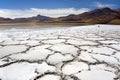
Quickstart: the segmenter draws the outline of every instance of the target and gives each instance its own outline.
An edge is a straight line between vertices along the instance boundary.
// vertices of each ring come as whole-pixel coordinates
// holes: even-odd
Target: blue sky
[[[49,9],[58,8],[72,8],[70,7],[75,8],[92,8],[90,9],[95,8],[94,3],[95,2],[99,2],[105,4],[111,4],[116,6],[113,6],[117,8],[120,7],[120,0],[0,0],[0,8],[15,9],[19,9],[34,8],[32,7],[39,8],[51,8]]]
[[[71,14],[80,14],[84,12],[89,11],[96,8],[105,7],[116,8],[120,8],[120,0],[0,0],[0,17],[7,17],[12,18],[23,17],[27,17],[34,16],[38,14],[39,14],[52,17],[56,17],[65,16]]]

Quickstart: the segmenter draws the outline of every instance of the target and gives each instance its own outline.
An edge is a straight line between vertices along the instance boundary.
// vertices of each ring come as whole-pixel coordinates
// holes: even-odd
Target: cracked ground
[[[63,29],[41,30],[25,30],[21,29],[15,30],[8,30],[0,31],[0,80],[120,80],[120,26],[114,25],[101,25],[101,27],[97,27],[97,25],[91,25],[87,26],[83,26],[73,27]]]

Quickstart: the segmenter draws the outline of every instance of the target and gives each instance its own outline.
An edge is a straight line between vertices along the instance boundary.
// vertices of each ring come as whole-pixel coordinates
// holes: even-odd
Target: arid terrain
[[[46,30],[38,29],[15,29],[1,30],[0,33],[0,80],[120,80],[120,26],[118,25],[90,25],[86,26],[83,26],[71,27],[55,29],[44,29]]]
[[[46,24],[50,23],[54,24],[55,23],[74,23],[89,24],[120,24],[120,9],[113,9],[106,7],[101,8],[96,9],[86,12],[85,12],[81,14],[75,15],[76,14],[71,14],[67,16],[62,16],[57,18],[49,17],[42,15],[38,15],[40,14],[26,18],[17,18],[13,19],[9,18],[0,17],[0,21],[1,25],[3,23],[34,23],[32,24],[39,23],[46,23],[44,24],[48,23]]]

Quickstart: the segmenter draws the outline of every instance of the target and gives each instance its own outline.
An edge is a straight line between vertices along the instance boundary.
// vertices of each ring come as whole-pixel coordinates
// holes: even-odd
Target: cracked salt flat
[[[120,51],[120,44],[116,44],[115,46],[114,44],[109,46],[115,49]]]
[[[95,47],[97,46],[93,47],[95,46],[90,47],[92,46],[82,46],[84,47],[79,47],[86,50],[91,53],[98,54],[100,54],[111,55],[115,52],[117,51],[108,47],[101,46]]]
[[[25,29],[17,30],[18,29],[2,31],[0,33],[0,79],[3,80],[120,80],[120,37],[120,26],[114,25],[103,25],[99,28],[95,25],[91,25],[87,26],[73,27],[62,29],[40,30],[23,30]]]
[[[80,73],[76,74],[77,77],[82,80],[114,80],[115,76],[112,72],[108,72],[103,70],[93,70],[91,71],[84,71]]]
[[[53,44],[55,44],[65,42],[65,40],[63,39],[58,39],[56,40],[46,40],[42,41],[42,43]]]
[[[96,36],[98,37],[87,37],[84,39],[89,40],[95,40],[96,41],[105,40],[105,38],[100,37]]]
[[[59,53],[56,53],[48,57],[47,62],[51,64],[56,64],[60,63],[64,61],[65,63],[65,61],[69,61],[73,59],[74,57],[69,54],[65,55],[63,55]]]
[[[120,61],[120,52],[116,52],[118,53],[114,53],[116,54],[114,55],[113,56],[119,59],[119,63]]]
[[[77,55],[78,53],[77,54],[78,48],[74,47],[73,45],[63,44],[55,44],[57,45],[53,45],[50,49],[54,50],[52,51],[57,51],[62,53],[63,54],[68,54]]]
[[[118,60],[111,56],[107,56],[98,54],[91,54],[92,57],[100,62],[105,62],[109,64],[120,64],[120,62]]]
[[[39,41],[33,40],[28,40],[26,41],[20,41],[20,44],[25,44],[31,46],[35,46],[40,44]]]
[[[114,68],[105,64],[99,64],[97,65],[91,65],[90,68],[92,70],[103,70],[115,73],[116,72]]]
[[[39,64],[41,65],[37,67],[36,70],[38,73],[39,74],[44,74],[46,72],[56,72],[56,67],[48,65],[48,64],[44,62],[45,63]]]
[[[35,71],[36,69],[39,74],[43,74],[48,71],[55,71],[55,67],[53,66],[49,66],[48,64],[44,63],[39,64],[35,63],[30,63],[32,64],[25,62],[21,63],[15,63],[3,68],[0,68],[0,78],[1,76],[3,80],[9,80],[7,79],[12,80],[29,80],[35,77],[36,75],[37,77],[37,73],[35,73]]]
[[[62,69],[63,73],[67,75],[78,73],[79,71],[88,70],[88,65],[86,63],[80,62],[71,62],[71,63],[64,65]]]
[[[10,54],[18,53],[26,50],[28,48],[24,45],[14,45],[10,46],[5,46],[0,49],[0,58],[1,58]]]
[[[45,60],[48,55],[54,53],[52,52],[51,51],[44,48],[45,47],[49,46],[50,45],[45,45],[43,46],[39,46],[32,48],[28,51],[26,53],[20,54],[21,53],[10,56],[12,59],[21,60],[31,60],[35,61],[40,60]]]
[[[20,44],[19,41],[7,40],[3,42],[2,45],[15,45]]]
[[[61,80],[60,76],[52,75],[46,75],[44,76],[39,79],[36,80]]]
[[[71,44],[78,45],[98,45],[98,43],[89,41],[85,41],[81,40],[82,41],[78,40],[80,41],[74,40],[69,40],[66,42]]]
[[[1,49],[3,47],[1,46],[0,46]]]
[[[88,52],[82,51],[80,55],[77,57],[81,60],[82,60],[92,63],[98,62],[96,60],[92,58],[92,57]]]
[[[118,42],[114,40],[102,40],[104,41],[99,41],[100,43],[107,44],[119,44],[120,42]]]

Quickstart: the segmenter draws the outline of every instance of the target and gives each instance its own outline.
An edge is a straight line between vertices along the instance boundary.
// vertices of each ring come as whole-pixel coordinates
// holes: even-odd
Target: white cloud
[[[38,15],[38,14],[47,16],[52,17],[56,17],[65,16],[71,14],[80,14],[84,12],[89,11],[89,9],[87,8],[76,9],[74,8],[70,8],[56,9],[45,9],[35,8],[32,8],[28,9],[21,10],[9,9],[0,9],[0,17],[13,18],[25,17],[29,17]]]
[[[94,6],[99,8],[106,7],[111,7],[109,8],[116,6],[113,4],[107,4],[98,2],[94,2]]]

